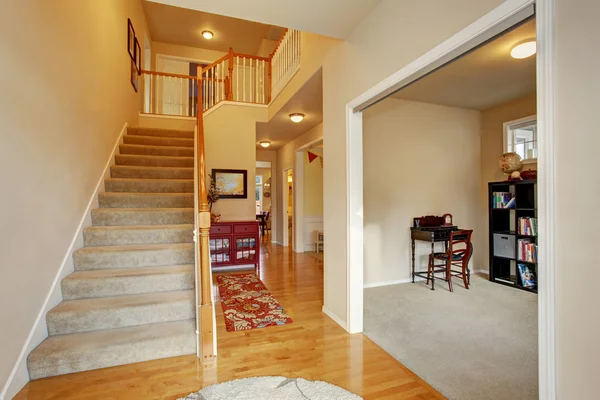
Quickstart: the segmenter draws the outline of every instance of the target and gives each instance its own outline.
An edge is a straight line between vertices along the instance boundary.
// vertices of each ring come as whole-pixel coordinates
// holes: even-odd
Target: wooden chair
[[[470,277],[470,272],[468,268],[468,263],[473,252],[473,247],[471,241],[472,230],[459,230],[451,232],[446,252],[442,253],[436,253],[430,254],[429,259],[427,277],[427,284],[429,284],[429,279],[440,279],[435,277],[435,273],[444,273],[443,281],[448,282],[449,290],[453,292],[452,281],[453,276],[462,278],[466,289],[469,289]],[[436,260],[444,262],[436,264]],[[453,269],[453,267],[458,267],[461,269]]]

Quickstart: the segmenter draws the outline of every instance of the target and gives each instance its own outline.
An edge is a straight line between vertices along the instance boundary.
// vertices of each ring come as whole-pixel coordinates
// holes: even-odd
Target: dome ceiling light
[[[301,113],[293,113],[288,115],[293,122],[297,123],[301,122],[304,119],[305,115]]]
[[[205,39],[209,40],[213,38],[214,35],[213,32],[206,30],[204,31],[202,31],[202,35]]]
[[[511,52],[511,56],[516,59],[522,59],[527,58],[535,54],[537,50],[536,40],[527,40],[527,41],[519,44],[512,48]]]
[[[259,143],[262,147],[266,148],[270,146],[271,144],[271,142],[269,141],[260,141]]]

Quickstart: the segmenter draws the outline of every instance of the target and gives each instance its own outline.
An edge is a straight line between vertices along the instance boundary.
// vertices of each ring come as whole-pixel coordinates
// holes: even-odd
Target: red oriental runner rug
[[[217,278],[221,303],[225,320],[226,328],[227,332],[246,330],[271,326],[288,324],[294,322],[284,311],[282,307],[270,293],[262,281],[255,274],[242,274],[240,275],[219,275]]]

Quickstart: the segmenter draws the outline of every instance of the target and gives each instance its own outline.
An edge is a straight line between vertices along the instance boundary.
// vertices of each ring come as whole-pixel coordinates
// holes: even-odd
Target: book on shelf
[[[518,239],[518,260],[535,263],[537,262],[537,245],[530,239]]]
[[[537,218],[531,217],[520,217],[518,220],[518,233],[522,235],[537,236],[538,231],[537,228]]]
[[[493,192],[493,202],[492,207],[496,209],[514,209],[516,204],[515,198],[513,194],[509,192]]]
[[[537,285],[537,279],[534,271],[528,265],[519,263],[518,266],[519,273],[521,278],[522,286],[529,288],[535,288]]]

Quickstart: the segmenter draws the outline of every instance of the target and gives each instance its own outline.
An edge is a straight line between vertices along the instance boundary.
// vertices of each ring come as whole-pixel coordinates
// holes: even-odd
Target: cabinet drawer
[[[231,232],[231,225],[212,225],[210,229],[210,234],[230,234]]]
[[[496,232],[493,236],[493,244],[494,248],[493,251],[493,255],[496,256],[510,258],[515,258],[516,253],[515,244],[515,235],[505,234],[497,234]]]
[[[258,232],[258,224],[250,224],[246,225],[234,225],[234,233],[254,233]]]

